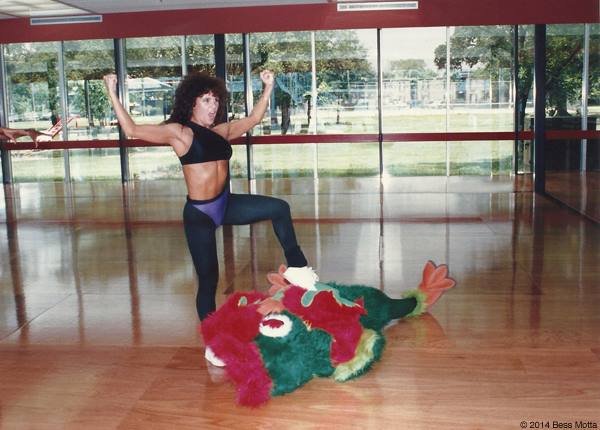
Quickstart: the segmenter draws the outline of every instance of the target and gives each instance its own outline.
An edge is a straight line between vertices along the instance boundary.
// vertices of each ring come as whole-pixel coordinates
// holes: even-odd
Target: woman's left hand
[[[2,135],[6,137],[9,143],[15,143],[17,138],[17,137],[13,130],[7,129],[2,129],[2,134],[0,134],[1,137]]]
[[[260,77],[265,86],[273,86],[274,82],[274,73],[269,70],[266,69],[262,71],[261,70]]]

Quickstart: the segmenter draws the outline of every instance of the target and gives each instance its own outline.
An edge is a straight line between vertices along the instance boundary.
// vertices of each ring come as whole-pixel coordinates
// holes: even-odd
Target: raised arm
[[[10,142],[16,142],[16,139],[23,137],[30,137],[32,141],[34,141],[37,148],[37,144],[45,135],[39,132],[34,129],[16,129],[4,128],[0,127],[0,139],[3,138],[7,139]]]
[[[16,129],[4,128],[0,127],[0,137],[2,137],[6,139],[10,142],[15,142],[19,137],[23,137],[30,136],[31,131],[30,130],[22,129]]]
[[[141,139],[153,143],[167,143],[175,147],[181,139],[182,133],[182,127],[176,123],[155,125],[140,125],[136,124],[122,104],[118,97],[117,90],[117,78],[115,74],[108,74],[103,77],[104,82],[112,105],[120,125],[123,131],[128,137]]]
[[[267,109],[274,85],[274,73],[268,70],[264,70],[259,74],[264,86],[263,92],[255,104],[251,112],[247,117],[218,125],[213,129],[218,133],[226,137],[226,139],[231,140],[241,136],[256,125],[260,123]]]

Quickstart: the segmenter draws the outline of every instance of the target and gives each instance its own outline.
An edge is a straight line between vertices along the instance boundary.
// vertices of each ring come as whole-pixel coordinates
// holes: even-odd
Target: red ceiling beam
[[[104,14],[102,23],[31,26],[28,18],[0,20],[0,43],[134,37],[194,34],[268,32],[337,29],[416,27],[467,25],[498,25],[551,23],[600,23],[600,3],[596,0],[579,0],[572,2],[561,0],[419,0],[419,10],[354,12],[337,12],[336,3],[277,6],[179,10],[130,13]]]

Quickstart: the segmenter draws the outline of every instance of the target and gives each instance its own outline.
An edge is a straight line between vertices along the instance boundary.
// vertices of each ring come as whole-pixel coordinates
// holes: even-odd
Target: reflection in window
[[[232,35],[228,34],[225,36],[226,52],[226,82],[229,94],[228,107],[228,120],[232,120],[241,118],[245,116],[245,99],[244,76],[243,50],[242,35],[238,34]],[[232,178],[246,178],[248,174],[247,165],[246,145],[234,145],[232,157],[230,160],[230,174]]]
[[[589,67],[588,71],[589,81],[588,86],[587,117],[588,129],[600,130],[600,24],[589,24],[590,28],[589,53]],[[596,172],[600,171],[600,142],[597,140],[590,140],[586,142],[587,150],[586,159],[587,157],[587,170]],[[600,190],[596,190],[598,196]],[[597,215],[600,219],[600,214]]]
[[[533,129],[534,105],[533,93],[534,73],[534,25],[523,25],[518,28],[518,80],[516,101],[518,113],[517,118],[518,124],[516,129],[520,131]],[[517,142],[517,149],[516,160],[518,173],[529,173],[533,171],[533,140],[521,140]]]
[[[588,73],[585,72],[586,48],[586,26],[582,24],[576,25],[547,25],[546,51],[547,55],[546,106],[546,128],[556,130],[597,130],[598,100],[600,84],[599,59],[599,38],[598,25],[589,26],[589,42]],[[598,183],[597,172],[599,168],[598,156],[599,152],[598,139],[564,139],[547,141],[545,145],[546,191],[566,204],[594,219],[600,219]],[[587,99],[582,98],[587,91]]]
[[[566,118],[574,116],[580,116],[583,62],[584,48],[584,24],[574,24],[570,25],[547,25],[546,53],[547,59],[546,71],[547,75],[546,90],[546,105],[547,117],[558,118]]]
[[[513,85],[513,26],[496,26],[381,29],[382,123],[384,133],[405,132],[441,132],[530,130],[533,126],[533,25],[518,26],[519,85]],[[256,135],[378,133],[377,52],[377,29],[249,34],[252,95],[256,98],[263,89],[257,72],[267,67],[276,72],[276,85],[268,112],[252,133]],[[113,40],[64,41],[64,69],[67,112],[61,112],[59,73],[60,42],[5,44],[7,109],[10,127],[48,129],[60,119],[72,120],[65,129],[69,140],[117,139],[116,123],[100,78],[114,67]],[[215,74],[213,35],[126,39],[127,89],[126,106],[136,123],[157,124],[165,120],[171,111],[174,91],[183,73],[197,71]],[[600,112],[600,25],[591,23],[587,105],[582,100],[584,65],[584,24],[547,26],[547,128],[552,129],[597,129]],[[513,152],[508,142],[385,143],[383,160],[386,173],[394,176],[417,175],[484,175],[509,173]],[[253,149],[256,177],[318,176],[366,176],[378,174],[378,143],[256,145]],[[11,153],[15,181],[63,180],[63,151],[15,151]],[[131,177],[137,179],[180,177],[180,165],[169,147],[130,148]],[[70,150],[71,176],[77,180],[117,178],[120,170],[117,150]],[[241,34],[226,35],[227,84],[230,94],[228,109],[229,121],[245,115],[244,69]],[[587,170],[598,170],[598,143],[577,140],[548,143],[547,168],[579,170],[585,146]],[[235,145],[231,166],[232,177],[246,177],[246,147]],[[531,142],[518,142],[516,155],[518,172],[530,172]],[[516,128],[513,107],[517,105]]]
[[[242,35],[236,34],[234,35],[226,34],[226,83],[229,94],[228,107],[228,119],[238,119],[245,116],[245,99],[244,76],[243,48]]]
[[[314,145],[308,144],[284,144],[280,145],[253,145],[255,178],[268,178],[273,179],[277,178],[298,177],[312,177],[314,170]]]
[[[69,140],[108,139],[118,139],[118,131],[114,124],[110,125],[111,106],[103,84],[102,77],[108,73],[114,73],[114,49],[112,40],[87,40],[83,41],[70,41],[64,42],[64,62],[67,81],[68,109],[68,116],[72,118],[67,127]]]
[[[311,32],[285,32],[283,33],[258,33],[250,35],[250,57],[252,90],[254,101],[260,96],[262,89],[259,72],[267,68],[274,71],[276,83],[270,102],[270,106],[261,123],[253,131],[253,135],[282,134],[306,134],[310,128],[314,108],[311,100],[312,88]],[[289,145],[258,145],[253,147],[254,169],[256,178],[267,177],[313,176],[314,172],[315,152],[315,145]]]
[[[448,131],[514,131],[514,101],[512,68],[513,26],[479,26],[477,27],[450,27],[450,74],[448,125]],[[435,60],[439,67],[446,67],[445,60],[441,56]],[[446,48],[445,43],[435,51],[445,57]]]
[[[379,143],[334,143],[332,144],[319,144],[317,148],[318,150],[318,177],[366,177],[379,175]]]
[[[378,133],[377,56],[377,30],[341,30],[339,31],[322,31],[315,33],[317,81],[317,132],[330,134],[343,133]]]
[[[368,134],[378,133],[379,128],[377,76],[377,29],[360,30],[321,31],[315,33],[315,43],[317,99],[317,134],[362,133]],[[317,167],[319,176],[374,176],[379,174],[379,145],[376,141],[372,143],[317,145]]]
[[[584,48],[584,25],[579,25],[547,25],[546,54],[547,59],[546,70],[546,128],[550,130],[578,130],[582,128],[581,104]],[[581,158],[581,139],[569,139],[559,141],[555,140],[547,141],[545,145],[545,166],[547,171],[579,170]]]
[[[498,175],[510,175],[512,171],[514,141],[466,141],[464,142],[448,142],[448,149],[450,156],[450,175],[458,175],[462,176],[471,175],[487,176]]]
[[[182,73],[182,37],[173,36],[171,37],[155,37],[127,39],[126,44],[126,59],[128,79],[127,85],[129,104],[129,112],[135,118],[136,122],[156,124],[166,119],[171,110],[170,102],[174,93],[174,89],[181,79]]]
[[[64,64],[67,83],[67,96],[68,116],[70,120],[67,125],[68,140],[118,139],[118,132],[115,121],[111,121],[112,109],[102,79],[105,74],[114,72],[114,45],[113,40],[99,40],[69,41],[64,42]],[[119,149],[89,148],[91,149],[72,149],[69,156],[71,179],[78,180],[120,179]]]
[[[323,31],[315,33],[315,43],[317,99],[317,134],[358,133],[370,134],[379,132],[377,73],[377,29],[357,30]],[[319,176],[375,176],[379,174],[379,145],[376,141],[372,143],[317,145],[317,167]]]
[[[126,72],[129,78],[127,82],[128,100],[128,109],[134,121],[139,124],[158,124],[167,119],[172,108],[171,104],[175,89],[181,79],[183,59],[182,38],[177,36],[165,37],[132,38],[126,40]],[[141,147],[129,149],[130,176],[135,179],[181,178],[181,168],[176,157],[171,148],[163,147]]]
[[[214,38],[214,35],[196,35],[185,37],[187,69],[189,74],[189,72],[200,72],[215,76]]]
[[[445,67],[439,68],[435,63],[445,61],[445,50],[437,52],[435,48],[445,43],[446,29],[442,27],[436,28],[417,28],[385,29],[381,30],[381,45],[382,83],[383,131],[387,133],[396,132],[446,132],[446,80]]]
[[[255,101],[262,91],[262,85],[258,73],[266,67],[275,73],[276,85],[272,95],[269,112],[265,116],[260,126],[255,128],[254,134],[296,134],[307,133],[310,126],[312,105],[310,101],[312,76],[311,71],[311,32],[286,32],[282,33],[258,33],[250,35],[250,58],[252,74],[252,88]]]
[[[547,75],[546,88],[546,129],[565,130],[598,130],[598,122],[600,99],[600,36],[598,24],[588,25],[547,25],[546,50],[548,59],[546,71]],[[598,139],[564,139],[547,141],[545,147],[545,190],[550,194],[567,205],[596,220],[600,220],[600,214],[598,178],[600,145]]]
[[[398,142],[396,143],[383,143],[383,149],[384,171],[387,176],[442,176],[446,175],[446,158],[447,142]]]
[[[9,120],[7,125],[11,128],[34,128],[40,130],[47,130],[63,116],[60,107],[58,62],[59,46],[58,42],[11,44],[5,46],[6,74],[6,88]],[[14,182],[34,182],[52,180],[64,180],[64,168],[62,150],[52,151],[15,151],[11,152]]]

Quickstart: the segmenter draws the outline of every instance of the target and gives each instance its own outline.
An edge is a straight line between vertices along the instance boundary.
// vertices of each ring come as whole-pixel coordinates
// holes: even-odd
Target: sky
[[[428,28],[406,28],[384,29],[381,32],[381,52],[383,61],[382,66],[384,71],[390,61],[401,59],[423,59],[429,68],[435,68],[434,61],[434,51],[437,46],[445,43],[446,37],[446,27],[430,27]],[[369,53],[369,58],[372,62],[376,62],[376,37],[373,30],[357,30],[358,34]]]

